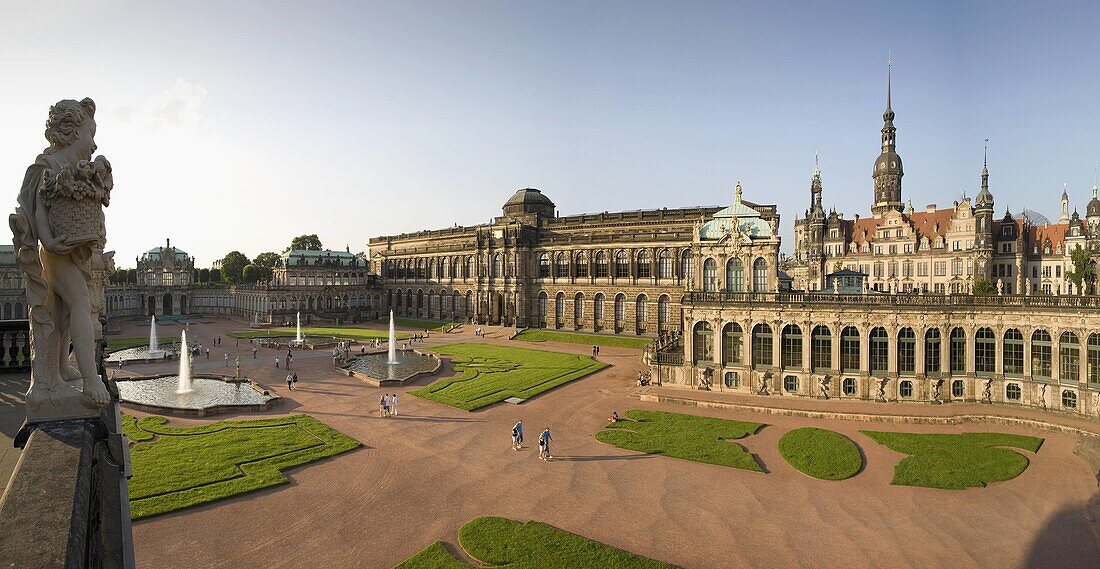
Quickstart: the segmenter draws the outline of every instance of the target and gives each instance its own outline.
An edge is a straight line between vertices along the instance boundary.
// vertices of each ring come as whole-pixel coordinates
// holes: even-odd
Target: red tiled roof
[[[934,243],[935,238],[946,235],[955,212],[954,208],[943,208],[931,213],[927,212],[916,212],[907,216],[909,223],[917,234],[918,238],[927,238]]]
[[[1032,249],[1037,245],[1042,252],[1046,240],[1050,239],[1052,251],[1058,251],[1064,242],[1065,235],[1068,229],[1068,223],[1066,224],[1058,224],[1038,225],[1030,228],[1029,245]]]

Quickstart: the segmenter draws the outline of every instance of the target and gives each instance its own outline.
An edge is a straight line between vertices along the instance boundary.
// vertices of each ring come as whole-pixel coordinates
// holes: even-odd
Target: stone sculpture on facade
[[[991,389],[993,381],[992,379],[986,379],[984,383],[983,393],[982,398],[982,403],[992,403],[991,396]]]
[[[890,379],[884,378],[880,380],[878,387],[878,392],[876,398],[876,402],[886,402],[886,388]]]
[[[108,205],[113,184],[111,165],[102,155],[92,159],[95,150],[95,103],[87,98],[81,101],[63,100],[50,107],[45,135],[50,144],[27,170],[15,213],[9,217],[17,260],[25,276],[31,335],[31,379],[26,401],[28,422],[93,416],[111,399],[97,367],[96,348],[102,333],[98,319],[102,308],[102,276],[111,269],[111,259],[102,254],[106,236],[103,208]],[[70,363],[70,344],[75,366]]]
[[[758,395],[770,395],[768,381],[771,376],[771,372],[765,372],[761,377],[761,382],[759,388],[757,392]]]
[[[826,375],[819,380],[820,391],[823,397],[827,400],[830,398],[828,393],[829,387],[831,380],[830,376]]]
[[[942,403],[941,402],[940,398],[941,394],[941,390],[944,383],[944,379],[937,379],[933,385],[933,389],[932,402],[936,404]]]

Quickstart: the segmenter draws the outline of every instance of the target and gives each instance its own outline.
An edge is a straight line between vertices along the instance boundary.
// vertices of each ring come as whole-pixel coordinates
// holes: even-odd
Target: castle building
[[[471,320],[482,323],[646,336],[680,329],[680,303],[685,292],[699,286],[702,290],[776,291],[783,275],[778,272],[779,216],[775,206],[744,202],[739,183],[730,207],[701,207],[558,216],[555,204],[537,189],[521,188],[502,206],[502,215],[487,224],[379,237],[369,240],[372,262],[382,276],[382,304],[400,315],[438,319]]]
[[[1072,251],[1080,247],[1093,257],[1100,252],[1100,200],[1095,187],[1084,219],[1069,210],[1069,194],[1063,190],[1059,223],[1052,223],[1032,212],[995,218],[987,164],[983,165],[980,188],[973,202],[967,197],[942,210],[933,204],[920,213],[902,205],[902,162],[898,152],[889,83],[880,154],[874,162],[871,217],[850,219],[822,207],[822,176],[815,166],[810,185],[810,206],[795,224],[795,256],[790,270],[796,291],[768,293],[717,292],[690,286],[682,301],[683,343],[660,347],[648,355],[656,380],[665,385],[759,395],[898,402],[976,401],[1023,405],[1100,418],[1100,299],[1092,281],[1076,288],[1069,279]],[[974,295],[974,285],[984,279],[997,287]]]
[[[1052,223],[1030,210],[1013,217],[1008,211],[998,219],[994,213],[995,200],[990,190],[988,162],[983,164],[979,190],[973,202],[968,196],[943,209],[931,203],[921,212],[902,202],[903,165],[898,153],[889,82],[881,136],[881,152],[873,165],[873,198],[870,216],[846,218],[844,214],[822,208],[823,184],[819,167],[815,167],[810,184],[810,207],[794,223],[794,257],[790,272],[796,289],[811,291],[823,289],[828,274],[842,269],[866,273],[869,288],[879,292],[968,293],[980,279],[996,285],[1004,294],[1071,294],[1068,274],[1073,271],[1071,252],[1078,246],[1092,253],[1100,251],[1100,204],[1094,187],[1084,223],[1077,212],[1069,213],[1069,195],[1063,190],[1059,223]]]

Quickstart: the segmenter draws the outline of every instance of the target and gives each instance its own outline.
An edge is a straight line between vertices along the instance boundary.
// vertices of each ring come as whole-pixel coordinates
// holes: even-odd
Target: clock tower
[[[894,114],[891,107],[892,57],[888,61],[888,83],[886,109],[883,115],[884,125],[881,131],[881,153],[874,163],[873,175],[874,185],[874,201],[871,209],[874,216],[878,218],[891,209],[901,211],[903,207],[901,193],[901,181],[903,174],[902,160],[896,151],[896,129],[893,124]]]

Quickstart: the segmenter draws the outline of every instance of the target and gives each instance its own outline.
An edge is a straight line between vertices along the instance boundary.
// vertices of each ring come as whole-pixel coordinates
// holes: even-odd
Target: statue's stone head
[[[50,147],[45,152],[51,153],[61,148],[72,146],[79,158],[88,160],[96,149],[94,138],[96,126],[94,119],[95,105],[94,101],[88,97],[80,101],[72,100],[62,100],[50,107],[49,114],[46,124],[45,137],[50,143]]]

